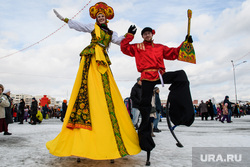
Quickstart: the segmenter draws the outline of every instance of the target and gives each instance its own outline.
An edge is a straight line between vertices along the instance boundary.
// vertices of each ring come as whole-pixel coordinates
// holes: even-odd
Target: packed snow
[[[81,158],[81,162],[78,163],[76,157],[57,157],[50,154],[46,147],[46,142],[55,138],[61,130],[62,125],[63,123],[59,119],[53,118],[44,120],[41,124],[31,125],[26,122],[22,125],[15,123],[9,125],[9,131],[13,134],[9,136],[4,136],[2,132],[0,135],[0,167],[7,167],[63,167],[73,166],[78,167],[140,167],[145,166],[146,158],[146,152],[142,151],[138,154],[133,156],[127,156],[123,158],[117,159],[112,163],[108,160],[94,160],[83,158]],[[157,136],[154,138],[156,145],[155,149],[151,153],[151,167],[192,167],[192,147],[250,147],[250,115],[239,118],[232,118],[233,123],[223,123],[214,120],[202,121],[200,117],[196,117],[195,121],[191,127],[180,126],[175,129],[175,134],[184,146],[182,149],[176,146],[176,142],[167,127],[166,118],[162,118],[162,122],[159,122],[158,128],[163,131],[159,133],[153,133]]]

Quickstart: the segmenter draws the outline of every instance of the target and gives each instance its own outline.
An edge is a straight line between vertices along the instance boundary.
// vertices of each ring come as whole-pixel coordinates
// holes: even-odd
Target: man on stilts
[[[193,123],[194,119],[194,111],[189,86],[189,82],[186,73],[182,70],[171,72],[165,72],[164,59],[169,60],[173,60],[178,59],[180,51],[182,44],[176,48],[170,48],[164,45],[160,44],[155,44],[152,39],[155,32],[152,28],[148,27],[144,28],[141,33],[142,37],[145,40],[141,43],[129,44],[133,39],[136,32],[136,27],[131,25],[125,38],[121,43],[121,51],[125,54],[135,58],[137,67],[137,70],[141,73],[142,89],[142,96],[140,105],[139,109],[142,117],[142,121],[138,130],[139,141],[141,149],[147,152],[147,160],[146,165],[149,166],[150,164],[150,153],[155,146],[155,144],[151,135],[152,128],[149,120],[151,108],[151,102],[153,90],[156,84],[162,84],[163,87],[165,83],[166,84],[172,84],[169,88],[170,92],[168,98],[170,104],[171,121],[176,125],[184,125],[189,126]],[[186,40],[190,43],[192,43],[192,37],[189,35],[187,35]]]

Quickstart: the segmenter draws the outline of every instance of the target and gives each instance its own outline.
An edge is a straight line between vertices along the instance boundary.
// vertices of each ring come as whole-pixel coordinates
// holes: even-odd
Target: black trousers
[[[203,112],[201,115],[203,121],[205,116],[205,120],[208,120],[208,112]]]
[[[211,115],[211,120],[215,119],[214,118],[214,111],[212,110],[210,111],[209,112],[210,117]]]
[[[36,114],[32,114],[31,116],[33,117],[31,118],[33,122],[31,123],[36,124],[37,121]]]
[[[20,118],[20,123],[23,123],[24,117],[24,111],[21,111],[20,113],[19,120]]]
[[[168,98],[169,103],[170,101],[170,108],[169,112],[171,121],[174,125],[184,125],[189,126],[193,123],[194,119],[194,110],[191,96],[189,86],[189,82],[185,72],[182,70],[172,72],[167,72],[163,74],[163,78],[164,84],[171,84],[169,88],[170,92]],[[154,81],[150,81],[142,80],[142,96],[140,106],[139,108],[142,119],[142,121],[138,130],[139,141],[141,149],[145,151],[150,151],[156,146],[151,135],[152,130],[150,120],[149,122],[151,107],[151,103],[153,90],[156,84],[160,84],[160,80]]]

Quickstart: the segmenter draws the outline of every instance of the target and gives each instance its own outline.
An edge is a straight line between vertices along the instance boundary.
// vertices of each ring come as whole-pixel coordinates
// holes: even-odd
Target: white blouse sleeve
[[[68,24],[69,28],[74,29],[78,31],[91,33],[94,29],[94,24],[83,24],[81,23],[70,19],[68,22]]]
[[[112,39],[111,42],[116,44],[119,45],[120,45],[121,41],[126,37],[122,36],[118,37],[118,34],[117,33],[113,31]]]

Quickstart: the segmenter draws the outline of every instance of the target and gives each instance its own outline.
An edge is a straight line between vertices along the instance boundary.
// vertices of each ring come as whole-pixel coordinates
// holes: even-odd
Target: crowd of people
[[[199,105],[194,105],[196,116],[201,117],[201,120],[208,120],[209,116],[211,119],[209,120],[218,120],[223,123],[224,123],[225,119],[227,123],[232,123],[232,116],[235,118],[239,118],[246,115],[250,109],[249,105],[243,104],[245,105],[239,105],[239,103],[234,103],[229,101],[229,96],[225,96],[225,99],[221,102],[217,104],[213,104],[210,98],[207,102],[204,102],[202,99],[201,102]]]
[[[4,135],[9,135],[13,134],[8,131],[8,125],[12,123],[16,123],[23,124],[26,122],[32,125],[40,124],[41,123],[43,119],[54,118],[60,119],[63,122],[65,114],[66,114],[67,106],[67,101],[63,100],[62,107],[50,107],[45,104],[45,106],[39,106],[37,99],[33,97],[31,105],[25,104],[25,100],[23,99],[20,100],[20,103],[16,104],[13,103],[13,99],[10,96],[10,89],[4,89],[4,85],[0,84],[0,132],[4,132]]]
[[[19,104],[13,104],[13,100],[10,96],[10,89],[4,89],[3,85],[0,85],[0,93],[1,95],[0,100],[1,104],[0,123],[1,132],[4,131],[4,135],[12,135],[8,130],[8,125],[12,123],[16,123],[23,124],[25,121],[32,125],[40,124],[43,119],[54,118],[60,119],[63,123],[67,108],[67,100],[63,100],[62,107],[49,107],[46,105],[42,107],[37,105],[39,104],[35,98],[32,98],[32,105],[26,105],[24,99],[21,99]],[[249,110],[250,112],[250,107],[246,105],[240,105],[229,101],[229,96],[225,96],[225,99],[221,103],[215,104],[212,103],[211,99],[205,102],[202,99],[200,105],[194,105],[194,110],[197,117],[201,117],[201,120],[208,120],[209,116],[211,120],[217,120],[224,123],[225,119],[227,123],[232,123],[231,117],[240,118],[246,115]],[[158,127],[158,122],[161,122],[161,118],[166,116],[166,107],[162,106],[159,94],[160,91],[158,87],[155,87],[153,91],[152,99],[151,103],[152,107],[150,115],[150,120],[152,128],[152,136],[155,137],[154,132],[158,133],[162,131]],[[139,105],[141,98],[141,81],[139,77],[133,87],[132,87],[129,99],[130,101],[130,106],[127,108],[131,117],[134,126],[137,131],[139,124],[139,115],[140,117]]]

